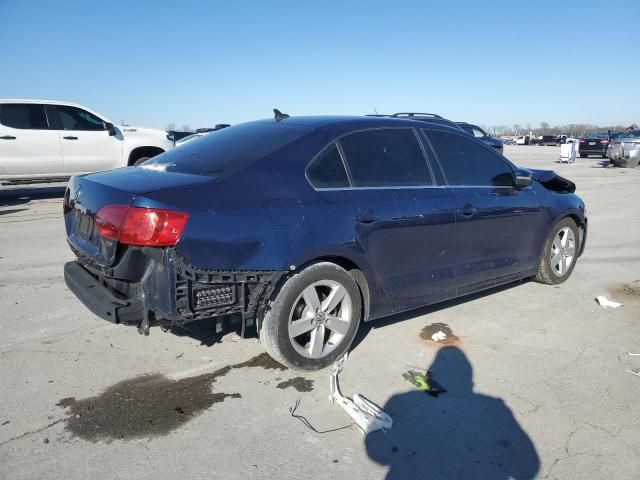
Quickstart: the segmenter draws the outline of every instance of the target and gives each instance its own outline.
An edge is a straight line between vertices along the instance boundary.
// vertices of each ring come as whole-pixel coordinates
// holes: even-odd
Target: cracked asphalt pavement
[[[559,147],[506,146],[505,154],[520,166],[553,169],[574,181],[587,205],[590,227],[586,251],[568,282],[556,287],[524,282],[372,323],[362,329],[340,379],[344,395],[363,394],[393,415],[393,429],[363,436],[339,407],[329,404],[329,372],[299,373],[270,364],[256,338],[240,339],[232,330],[216,336],[213,324],[204,323],[165,333],[154,327],[149,337],[139,336],[135,329],[111,325],[91,315],[65,287],[61,267],[73,257],[66,244],[62,219],[63,185],[0,187],[0,325],[0,479],[176,479],[474,478],[637,479],[640,468],[640,378],[626,371],[640,371],[640,347],[640,170],[606,169],[599,158],[579,159],[574,165],[558,164]],[[403,378],[405,372],[429,370],[446,392],[430,397]],[[458,340],[441,344],[419,335],[436,324],[447,326]],[[605,309],[594,301],[599,294],[623,303],[623,308]],[[299,399],[298,414],[323,434],[314,432],[289,412]]]

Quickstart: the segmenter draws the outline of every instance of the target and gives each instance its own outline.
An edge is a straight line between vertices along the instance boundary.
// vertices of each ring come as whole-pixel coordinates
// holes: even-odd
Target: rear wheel
[[[608,158],[607,155],[608,154],[602,154],[602,158],[604,159]]]
[[[565,218],[556,225],[546,243],[543,255],[541,259],[538,273],[535,277],[535,280],[541,283],[552,285],[561,283],[567,280],[571,274],[575,266],[580,249],[579,240],[579,231],[575,222],[570,218]]]
[[[347,271],[332,263],[324,262],[313,265],[290,277],[278,292],[262,322],[260,338],[267,352],[277,361],[291,368],[305,370],[317,370],[332,364],[346,352],[354,339],[362,316],[362,298],[357,284]]]
[[[580,157],[582,158],[586,158],[587,156],[587,154],[580,153]]]

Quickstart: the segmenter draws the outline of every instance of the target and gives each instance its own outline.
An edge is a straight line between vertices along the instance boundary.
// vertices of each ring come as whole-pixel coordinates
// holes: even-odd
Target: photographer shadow
[[[393,428],[385,434],[379,431],[366,435],[365,444],[368,455],[377,463],[390,466],[386,480],[405,479],[533,479],[539,470],[540,462],[534,445],[515,419],[511,411],[501,399],[473,392],[472,368],[465,354],[457,347],[445,347],[439,351],[429,370],[446,391],[435,398],[424,392],[416,390],[394,396],[382,408],[393,417]]]

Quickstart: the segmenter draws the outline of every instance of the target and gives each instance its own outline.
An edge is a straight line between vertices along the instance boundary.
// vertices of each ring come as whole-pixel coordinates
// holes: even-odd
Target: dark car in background
[[[471,124],[464,122],[456,122],[456,124],[466,132],[473,136],[502,154],[503,152],[503,142],[499,139],[492,137],[483,130],[483,129],[476,125]]]
[[[580,139],[578,149],[580,157],[585,158],[591,155],[597,155],[607,159],[607,150],[611,139],[614,139],[623,134],[620,132],[597,132]]]
[[[540,139],[540,145],[543,146],[555,146],[559,145],[559,140],[557,136],[551,135],[543,135]]]
[[[417,120],[380,117],[292,117],[280,116],[227,128],[144,162],[141,166],[71,177],[64,199],[64,220],[68,242],[77,259],[64,265],[65,279],[70,290],[95,314],[111,322],[137,325],[144,334],[155,321],[164,327],[213,318],[217,323],[239,321],[242,329],[256,327],[266,351],[277,361],[296,369],[319,369],[331,364],[348,350],[360,323],[530,277],[547,284],[560,284],[569,277],[584,246],[588,226],[583,201],[574,194],[575,185],[550,171],[519,169],[491,147],[456,128]]]

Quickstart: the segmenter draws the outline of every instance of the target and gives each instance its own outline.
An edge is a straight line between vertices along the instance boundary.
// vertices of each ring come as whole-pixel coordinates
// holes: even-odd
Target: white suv
[[[0,183],[20,183],[59,180],[78,174],[134,165],[175,147],[170,135],[164,130],[115,125],[106,118],[82,106],[63,102],[32,100],[0,100]]]

